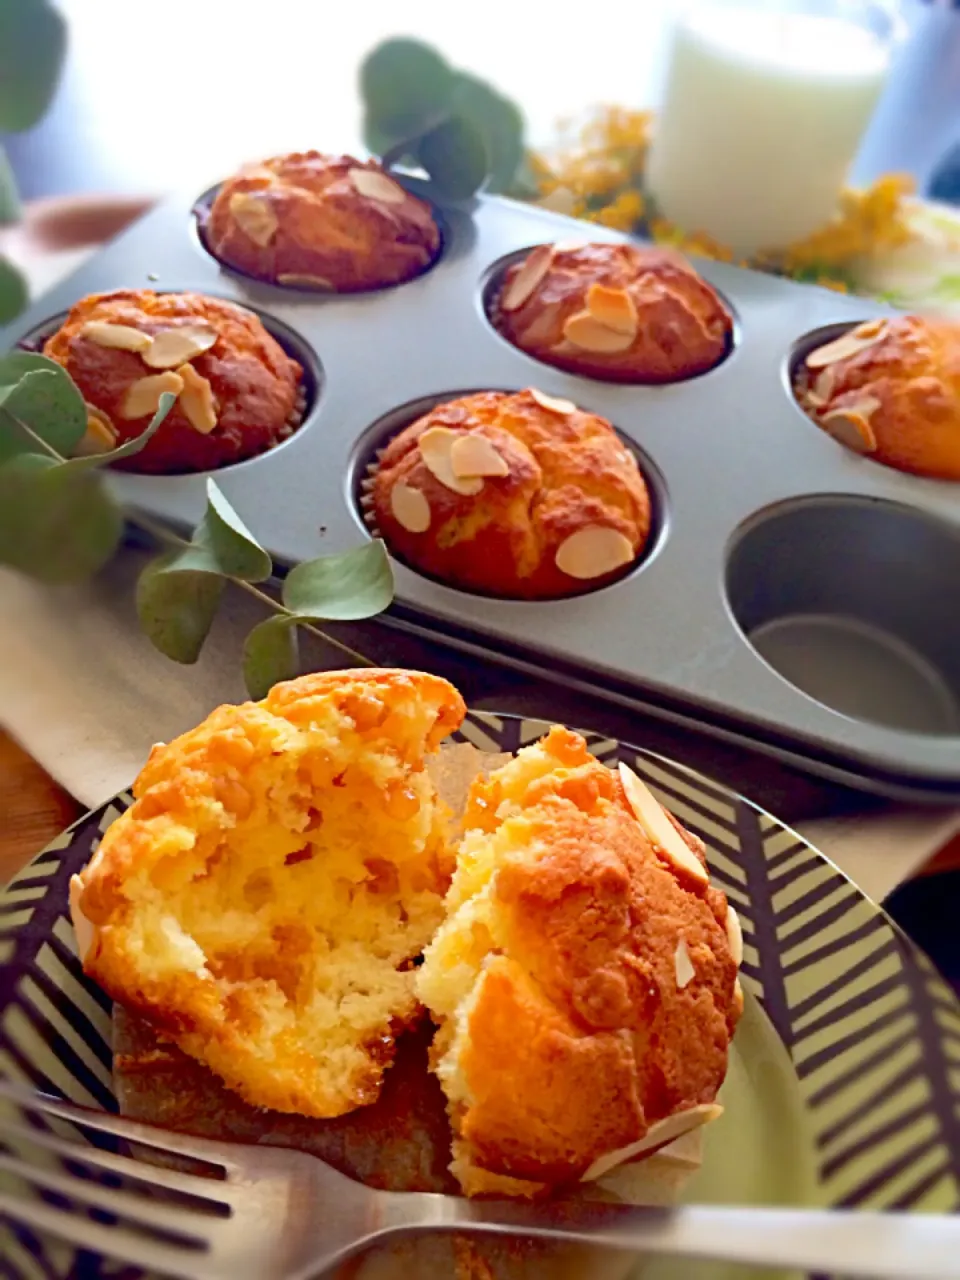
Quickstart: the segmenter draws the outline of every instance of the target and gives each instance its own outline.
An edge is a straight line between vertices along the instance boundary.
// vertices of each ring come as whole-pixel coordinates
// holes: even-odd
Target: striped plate
[[[960,1005],[924,956],[846,877],[798,835],[749,803],[684,767],[597,735],[586,734],[593,752],[609,765],[623,759],[636,769],[670,809],[706,842],[713,876],[741,915],[745,942],[743,977],[748,999],[722,1096],[726,1113],[708,1132],[703,1167],[688,1186],[685,1198],[732,1202],[794,1202],[936,1211],[960,1210]],[[0,1074],[86,1104],[115,1108],[111,1085],[110,1005],[106,995],[84,980],[67,911],[67,881],[90,857],[103,831],[131,800],[123,794],[76,823],[17,877],[0,900]],[[0,1225],[0,1255],[12,1277],[133,1277],[135,1271],[93,1259]],[[544,733],[544,722],[473,712],[457,736],[490,751],[513,751]],[[741,1273],[715,1267],[658,1263],[641,1266],[642,1280],[730,1280]]]

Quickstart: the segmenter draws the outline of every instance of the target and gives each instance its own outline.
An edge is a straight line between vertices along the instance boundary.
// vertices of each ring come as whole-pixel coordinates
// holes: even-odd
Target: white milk
[[[836,210],[839,192],[886,77],[889,52],[883,41],[867,29],[838,18],[718,5],[696,8],[676,23],[664,97],[648,166],[648,184],[664,216],[689,232],[704,231],[741,254],[787,245],[822,226]]]

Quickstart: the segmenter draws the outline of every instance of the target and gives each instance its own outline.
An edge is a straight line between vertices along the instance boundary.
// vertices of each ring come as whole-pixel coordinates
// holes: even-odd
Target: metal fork
[[[406,1235],[455,1231],[480,1235],[508,1235],[688,1257],[795,1268],[879,1280],[955,1280],[960,1272],[960,1217],[866,1212],[696,1206],[667,1209],[567,1199],[541,1204],[470,1200],[434,1194],[394,1193],[368,1189],[315,1158],[295,1151],[218,1142],[182,1135],[83,1108],[0,1081],[0,1097],[47,1123],[8,1121],[9,1105],[0,1119],[0,1168],[26,1189],[18,1194],[0,1191],[0,1215],[21,1226],[51,1234],[74,1246],[150,1270],[195,1280],[301,1280],[324,1273],[371,1246]],[[96,1135],[112,1135],[151,1152],[156,1164],[63,1136],[58,1121],[68,1121]],[[178,1156],[210,1166],[203,1176],[168,1166]],[[32,1158],[14,1154],[11,1147],[34,1147]],[[96,1175],[114,1175],[107,1186]]]

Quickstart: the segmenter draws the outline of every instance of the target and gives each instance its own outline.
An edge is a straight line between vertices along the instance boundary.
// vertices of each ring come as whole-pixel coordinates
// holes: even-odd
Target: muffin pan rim
[[[124,287],[206,291],[272,315],[309,339],[328,375],[311,431],[298,430],[281,448],[218,472],[181,476],[111,475],[123,500],[182,525],[199,518],[206,475],[214,475],[281,563],[356,544],[357,523],[345,500],[342,472],[357,436],[388,409],[449,386],[536,384],[549,394],[564,395],[609,418],[648,453],[665,478],[671,498],[671,534],[646,571],[592,594],[515,609],[516,602],[479,597],[419,580],[399,564],[396,618],[423,617],[425,634],[481,639],[483,653],[523,648],[548,677],[559,661],[541,642],[546,620],[564,658],[598,696],[610,696],[614,685],[628,686],[634,705],[660,704],[707,729],[775,754],[785,749],[815,773],[839,758],[846,779],[894,778],[920,795],[960,795],[960,764],[954,746],[853,722],[854,733],[825,707],[797,722],[797,697],[757,713],[766,692],[759,657],[744,663],[739,638],[723,612],[721,547],[743,516],[777,499],[834,491],[899,499],[956,519],[955,495],[944,482],[908,476],[849,457],[824,432],[797,431],[798,407],[781,383],[784,352],[809,329],[896,313],[889,307],[708,261],[694,260],[698,270],[733,301],[745,321],[740,349],[706,377],[664,387],[627,386],[584,379],[535,362],[543,376],[531,379],[528,358],[500,338],[492,345],[489,326],[473,302],[481,269],[511,251],[548,238],[622,240],[618,233],[492,196],[475,202],[469,252],[454,247],[435,269],[399,288],[371,294],[336,294],[337,307],[309,305],[276,287],[227,276],[200,247],[170,231],[189,219],[189,193],[159,207],[29,309],[3,336],[9,342],[86,293]],[[765,475],[767,482],[735,516],[720,486],[700,502],[677,455],[697,457],[700,468],[718,465],[718,446],[731,437],[741,446],[736,465]],[[728,629],[721,644],[708,632],[704,648],[657,649],[643,620],[661,614],[663,581],[667,597],[700,592],[704,625]],[[468,373],[450,359],[438,372],[435,350],[428,363],[397,320],[414,303],[444,305],[446,351],[456,356],[460,337],[471,343]],[[349,395],[345,372],[355,360],[350,344],[388,327],[398,376],[386,383],[375,362],[363,366],[364,382]],[[758,369],[760,386],[751,390],[754,426],[719,410]],[[702,563],[683,593],[669,579],[680,553],[691,556]],[[631,659],[611,666],[607,631],[620,631]],[[271,491],[285,493],[285,503],[263,510],[264,480]],[[768,476],[770,452],[777,453],[777,483]],[[696,421],[697,406],[709,405],[710,423]],[[452,205],[450,214],[459,227],[465,206]],[[666,610],[665,628],[677,625],[677,610]],[[678,394],[693,405],[683,422]],[[580,642],[585,612],[591,644]],[[722,701],[714,693],[732,673]],[[733,455],[720,451],[719,460],[729,469]],[[736,698],[738,680],[751,696]],[[774,405],[778,421],[763,418]],[[778,428],[776,451],[768,446]]]

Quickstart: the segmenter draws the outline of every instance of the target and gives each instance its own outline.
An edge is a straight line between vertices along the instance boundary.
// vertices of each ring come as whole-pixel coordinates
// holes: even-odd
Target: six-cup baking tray
[[[666,386],[617,385],[566,374],[531,359],[503,340],[486,319],[485,298],[508,259],[544,240],[620,239],[619,234],[496,197],[440,208],[445,250],[430,272],[399,287],[360,295],[326,295],[265,285],[225,270],[202,248],[186,196],[161,205],[35,304],[2,335],[6,347],[46,324],[86,293],[125,287],[202,290],[251,306],[306,367],[317,394],[302,427],[291,439],[259,458],[218,471],[216,480],[280,564],[348,548],[367,535],[359,502],[363,476],[384,440],[433,403],[471,390],[537,387],[605,415],[637,453],[654,495],[658,528],[639,567],[612,585],[568,599],[533,603],[490,598],[454,589],[396,564],[397,600],[384,621],[750,746],[819,773],[884,794],[933,801],[960,799],[960,485],[899,474],[843,449],[805,418],[789,392],[790,362],[846,325],[889,310],[881,305],[714,262],[697,263],[736,314],[735,344],[727,360],[704,376]],[[116,474],[117,491],[127,503],[185,525],[197,521],[204,505],[205,476],[152,477]],[[818,695],[801,692],[761,656],[759,649]]]

